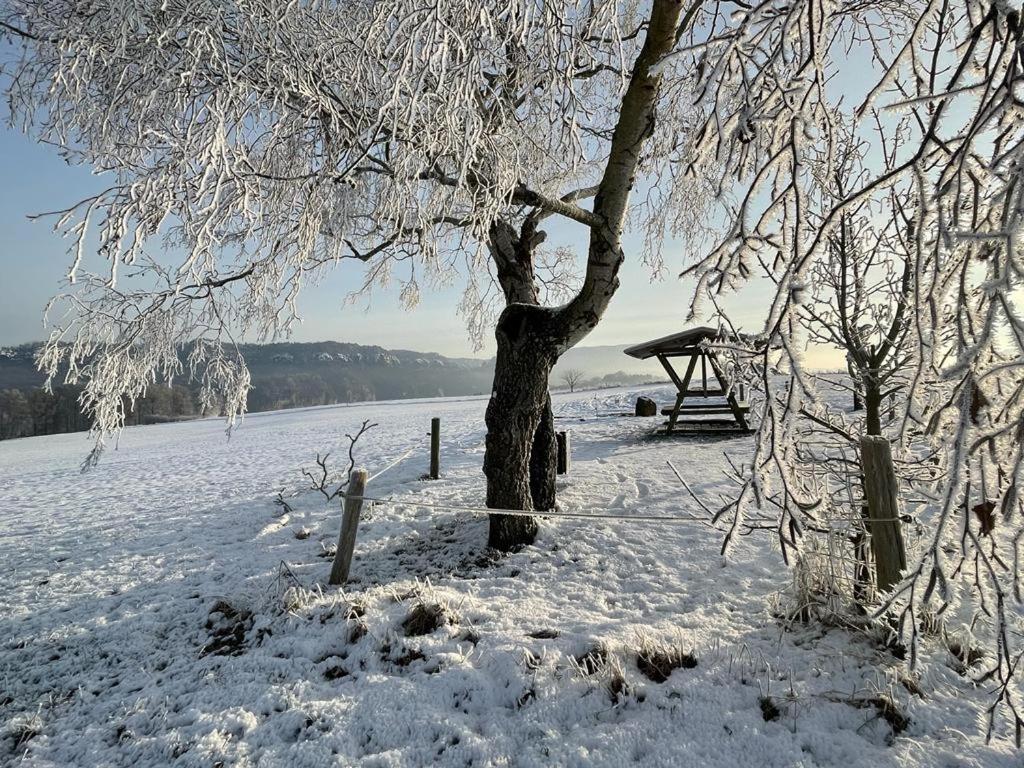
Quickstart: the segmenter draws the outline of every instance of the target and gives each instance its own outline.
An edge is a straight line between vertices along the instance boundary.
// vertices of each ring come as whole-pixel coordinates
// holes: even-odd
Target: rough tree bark
[[[529,216],[522,232],[500,225],[492,228],[490,245],[508,305],[497,322],[497,351],[493,392],[486,414],[487,432],[484,470],[487,477],[487,505],[494,509],[537,510],[537,502],[553,501],[553,457],[548,451],[555,431],[544,420],[551,415],[547,380],[558,357],[585,337],[598,324],[619,284],[618,273],[624,258],[621,240],[629,196],[634,183],[643,144],[653,129],[660,78],[650,70],[674,47],[681,24],[683,0],[653,0],[644,44],[635,60],[612,137],[607,163],[593,199],[593,212],[579,211],[576,219],[590,229],[590,239],[586,271],[581,290],[566,306],[554,309],[537,306],[537,295],[532,273],[532,251],[543,235],[536,230],[537,221]],[[491,515],[489,544],[504,551],[533,542],[538,529],[535,518],[496,514]],[[530,290],[525,289],[528,272]]]
[[[506,308],[497,324],[498,351],[496,359],[493,393],[486,413],[487,432],[484,470],[487,477],[487,505],[493,508],[524,510],[550,508],[554,493],[554,433],[548,393],[548,377],[557,355],[551,311],[534,305],[516,304]],[[491,514],[489,545],[505,551],[532,542],[537,532],[537,521],[531,517]],[[536,489],[539,505],[533,502]]]
[[[545,355],[541,343],[534,339],[525,345],[517,345],[506,337],[515,330],[507,308],[499,320],[496,331],[499,341],[492,398],[487,411],[488,439],[484,470],[488,480],[488,506],[512,509],[551,510],[555,502],[555,463],[556,441],[548,384],[551,365],[545,361],[555,353],[552,346]],[[537,229],[537,219],[526,217],[519,232],[507,221],[496,221],[491,230],[490,251],[508,307],[533,307],[540,312],[539,293],[533,266],[535,251],[546,235]],[[503,515],[491,517],[490,546],[507,549],[532,541],[536,534],[537,524],[533,518]],[[517,414],[512,422],[505,423],[511,414]],[[526,479],[525,487],[515,487]]]
[[[871,436],[882,436],[881,418],[882,396],[879,384],[876,378],[869,374],[864,376],[864,405],[866,417],[865,434]]]
[[[530,484],[533,509],[540,511],[554,509],[556,497],[555,491],[557,440],[553,414],[551,406],[550,396],[546,394],[544,400],[540,422],[534,436],[530,466]]]
[[[857,376],[855,370],[855,364],[849,351],[847,351],[847,370],[852,383],[853,407],[854,412],[862,410],[863,406],[858,385]]]

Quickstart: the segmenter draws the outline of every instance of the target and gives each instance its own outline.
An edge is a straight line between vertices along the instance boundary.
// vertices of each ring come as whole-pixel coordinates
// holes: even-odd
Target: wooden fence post
[[[335,556],[330,574],[329,585],[341,585],[347,581],[352,560],[360,514],[367,481],[367,471],[361,468],[352,470],[345,496],[342,524]]]
[[[556,434],[557,446],[557,455],[556,470],[557,474],[568,474],[571,462],[570,443],[569,433],[566,431],[561,431]]]
[[[876,582],[880,591],[885,592],[898,583],[906,566],[906,556],[899,517],[898,498],[898,486],[889,443],[883,436],[863,436],[861,440],[861,457],[864,492],[869,516],[871,539],[871,548],[875,558]]]
[[[431,419],[430,448],[430,457],[429,478],[434,480],[439,479],[440,469],[440,427],[441,421],[439,417],[435,417]]]

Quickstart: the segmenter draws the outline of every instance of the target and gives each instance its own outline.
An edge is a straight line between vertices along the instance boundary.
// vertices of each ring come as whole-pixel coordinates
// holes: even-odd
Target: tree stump
[[[652,417],[658,415],[658,405],[653,399],[641,396],[637,398],[635,408],[635,416],[640,417]]]

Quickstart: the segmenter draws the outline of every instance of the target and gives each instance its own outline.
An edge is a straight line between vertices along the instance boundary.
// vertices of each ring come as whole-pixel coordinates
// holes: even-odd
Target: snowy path
[[[789,578],[767,538],[745,537],[726,563],[719,555],[720,533],[700,524],[649,525],[548,520],[536,544],[504,559],[485,557],[486,518],[418,507],[415,503],[481,504],[484,398],[332,407],[249,416],[228,442],[219,420],[128,429],[94,472],[78,473],[88,443],[81,434],[0,442],[0,762],[31,766],[571,765],[979,765],[1019,765],[1019,757],[1002,740],[985,747],[975,720],[986,701],[934,653],[920,681],[924,696],[912,695],[897,682],[895,659],[847,633],[814,628],[783,632],[771,611]],[[744,454],[747,438],[650,440],[651,421],[592,417],[630,404],[635,390],[556,396],[559,425],[573,430],[574,471],[559,484],[565,510],[604,508],[632,515],[698,513],[664,463],[670,458],[702,495],[723,490],[723,450]],[[360,462],[373,472],[413,447],[415,455],[374,482],[370,492],[406,501],[373,507],[360,529],[352,586],[344,594],[324,587],[330,560],[321,556],[337,535],[340,513],[313,493],[300,496],[291,514],[280,517],[272,499],[277,488],[298,487],[316,452],[339,448],[366,417],[382,424],[359,443]],[[636,650],[645,636],[693,653],[698,663],[656,683],[637,669]],[[401,625],[418,600],[447,606],[448,623],[428,634],[406,637]],[[421,481],[430,416],[441,416],[444,478],[434,483]],[[873,708],[850,706],[870,693],[892,695],[911,723],[898,737]],[[608,661],[589,675],[572,660],[601,645]],[[779,705],[781,717],[766,721],[759,700],[767,694]]]

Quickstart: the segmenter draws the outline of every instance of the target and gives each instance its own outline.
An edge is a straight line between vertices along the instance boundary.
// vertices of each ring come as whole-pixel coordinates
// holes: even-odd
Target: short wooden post
[[[568,431],[561,431],[556,434],[557,446],[557,455],[556,470],[557,474],[568,474],[571,460],[570,451],[570,440]]]
[[[347,582],[354,551],[357,529],[367,481],[367,470],[359,468],[352,471],[345,496],[342,524],[335,556],[330,574],[329,583],[333,585],[341,585]]]
[[[744,382],[739,382],[737,386],[738,392],[738,398],[740,402],[746,402],[746,390]]]
[[[430,458],[429,477],[434,480],[439,479],[440,469],[440,427],[441,421],[439,417],[434,417],[431,421],[430,446]]]
[[[871,548],[875,558],[876,582],[880,591],[885,592],[897,584],[906,565],[906,556],[899,517],[898,498],[898,486],[889,443],[883,436],[863,436],[861,440],[861,456],[864,491],[868,511],[871,537]]]

